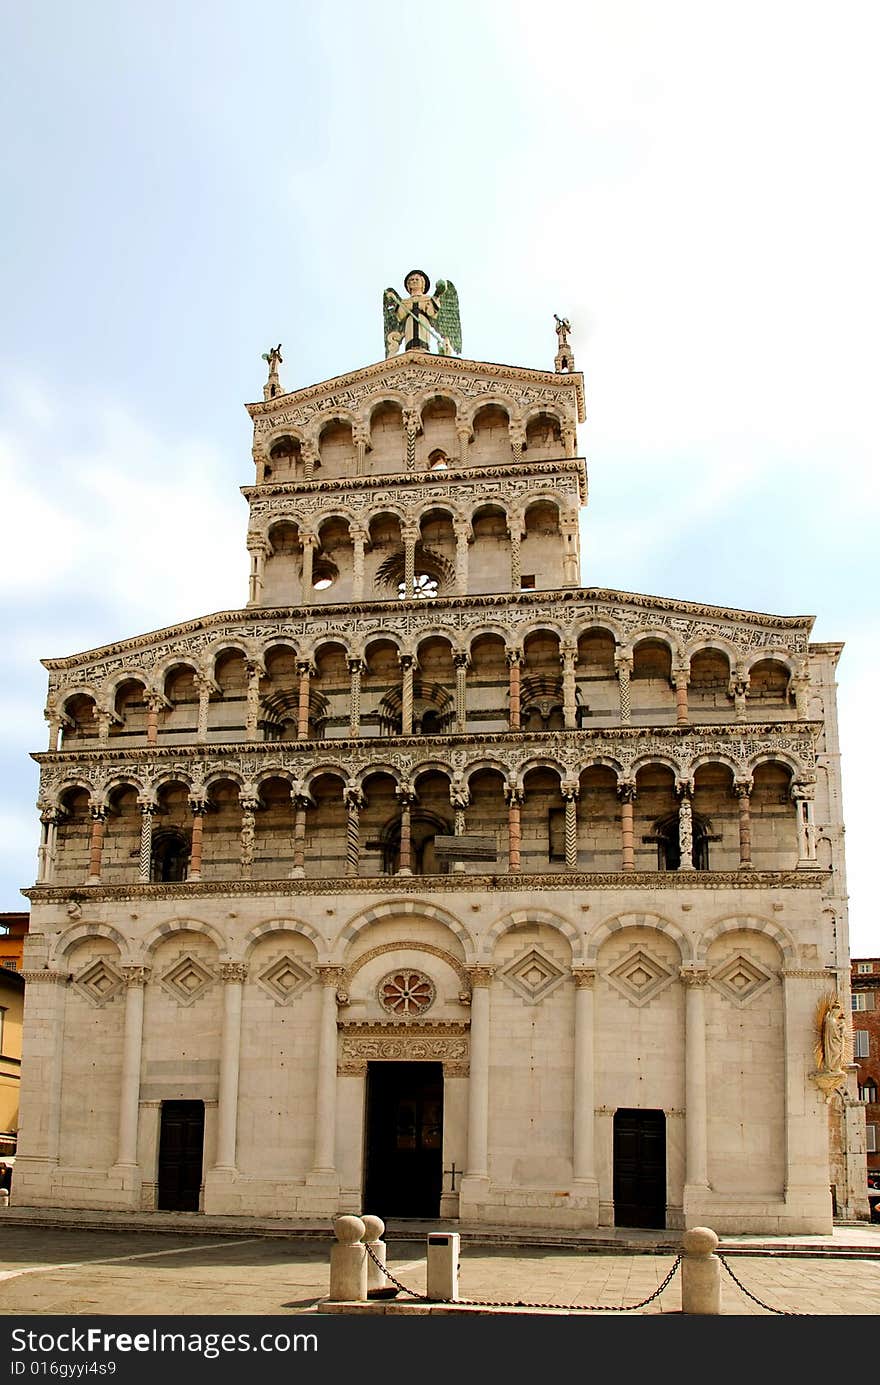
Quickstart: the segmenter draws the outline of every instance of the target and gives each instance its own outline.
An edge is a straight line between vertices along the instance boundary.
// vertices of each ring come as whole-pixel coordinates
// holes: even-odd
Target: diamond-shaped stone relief
[[[190,955],[185,955],[176,962],[159,978],[162,985],[180,1004],[189,1005],[202,996],[214,981],[213,973],[197,958]]]
[[[285,954],[271,962],[256,976],[257,983],[279,1004],[287,1005],[311,982],[311,974],[304,965],[289,955]]]
[[[500,973],[501,980],[511,989],[528,1003],[535,1004],[540,1002],[558,986],[564,978],[565,972],[546,954],[538,948],[533,947],[510,962]]]
[[[122,989],[122,977],[105,958],[100,958],[85,967],[74,979],[74,986],[94,1005],[100,1007],[113,998]]]
[[[627,957],[606,975],[608,980],[628,1001],[640,1007],[652,1000],[674,980],[673,972],[657,959],[642,950],[638,950]]]
[[[772,983],[772,976],[763,968],[744,955],[740,954],[723,962],[710,976],[710,984],[724,997],[740,1007],[750,1003]]]

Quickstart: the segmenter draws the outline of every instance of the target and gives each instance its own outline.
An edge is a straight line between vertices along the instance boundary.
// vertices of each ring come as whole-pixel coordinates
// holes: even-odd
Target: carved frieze
[[[464,1075],[461,1070],[469,1059],[468,1021],[385,1023],[340,1022],[338,1070],[342,1075],[364,1072],[369,1061],[431,1061],[456,1064],[458,1070],[454,1075]]]

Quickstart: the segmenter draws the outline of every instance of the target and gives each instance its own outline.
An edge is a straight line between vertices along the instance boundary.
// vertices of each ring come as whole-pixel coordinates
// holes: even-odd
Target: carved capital
[[[242,984],[248,979],[248,966],[242,962],[225,961],[218,964],[219,979],[223,982]]]
[[[145,965],[121,965],[120,970],[125,988],[146,986],[149,979],[151,968]]]
[[[573,965],[571,969],[571,974],[574,980],[576,989],[592,989],[594,985],[597,973],[595,967]]]
[[[466,973],[470,982],[472,989],[489,987],[496,968],[489,966],[475,966],[466,969]]]
[[[316,975],[323,986],[339,989],[346,978],[346,968],[339,965],[318,965],[314,969]]]
[[[27,985],[40,984],[50,984],[61,985],[67,983],[67,974],[53,970],[48,969],[36,970],[25,969],[18,973]]]
[[[506,648],[506,658],[509,665],[513,666],[522,664],[524,657],[522,649],[514,648]]]
[[[708,984],[710,977],[710,971],[706,968],[691,966],[685,966],[680,969],[679,973],[680,979],[685,986],[689,988],[694,987],[704,987]]]
[[[634,803],[637,797],[637,789],[635,781],[621,781],[618,785],[616,791],[618,799],[623,803]]]

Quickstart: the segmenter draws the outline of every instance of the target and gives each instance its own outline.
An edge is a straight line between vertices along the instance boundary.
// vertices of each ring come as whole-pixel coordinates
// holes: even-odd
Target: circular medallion
[[[378,985],[377,994],[380,1005],[389,1013],[404,1016],[419,1015],[428,1010],[435,1000],[435,987],[430,978],[422,972],[409,969],[397,969],[384,977]]]

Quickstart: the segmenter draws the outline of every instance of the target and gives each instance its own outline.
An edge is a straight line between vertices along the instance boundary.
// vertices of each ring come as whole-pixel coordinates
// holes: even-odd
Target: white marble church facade
[[[810,643],[811,621],[581,587],[578,512],[586,498],[586,470],[575,440],[584,415],[583,382],[567,349],[551,371],[492,365],[416,349],[324,383],[285,393],[274,361],[263,401],[252,405],[256,478],[246,489],[252,572],[248,605],[67,658],[48,659],[50,747],[39,755],[42,840],[26,959],[25,1046],[15,1200],[26,1205],[326,1218],[342,1210],[558,1227],[710,1225],[721,1231],[829,1232],[834,1188],[839,1211],[856,1207],[846,1140],[857,1130],[857,1102],[839,1092],[829,1105],[813,1078],[816,1004],[849,984],[835,679],[839,645]]]

